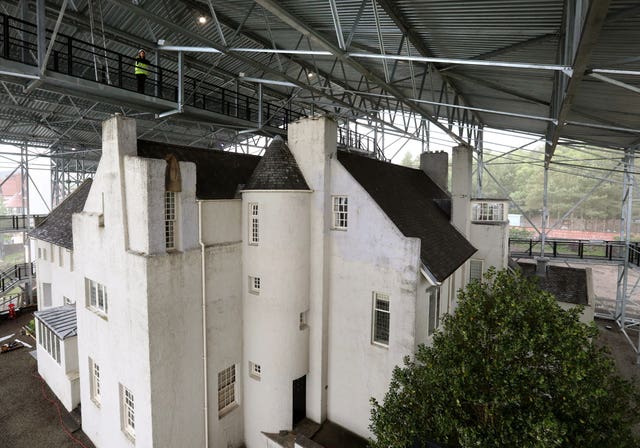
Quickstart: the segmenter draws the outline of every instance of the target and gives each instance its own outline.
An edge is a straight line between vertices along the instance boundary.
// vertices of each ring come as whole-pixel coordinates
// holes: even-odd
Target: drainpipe
[[[203,348],[203,374],[204,394],[203,399],[205,448],[209,448],[208,415],[208,383],[207,344],[207,325],[206,302],[206,292],[205,245],[203,241],[202,218],[202,201],[198,201],[198,220],[199,242],[201,249],[201,277],[202,313]]]

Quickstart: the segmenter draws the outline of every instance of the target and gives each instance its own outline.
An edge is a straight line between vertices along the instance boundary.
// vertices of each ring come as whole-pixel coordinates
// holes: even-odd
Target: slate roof
[[[375,201],[405,236],[421,238],[421,260],[438,281],[443,281],[477,251],[450,222],[449,216],[439,205],[449,198],[448,194],[440,188],[422,171],[372,159],[348,152],[338,151],[338,160]]]
[[[524,276],[537,279],[540,288],[554,295],[558,301],[575,304],[588,305],[587,280],[586,270],[584,269],[552,265],[547,266],[546,276],[536,276],[536,264],[519,262],[519,265]]]
[[[309,190],[308,185],[287,145],[281,137],[278,136],[273,139],[249,180],[244,187],[245,190]]]
[[[55,244],[71,250],[73,249],[72,225],[72,215],[82,211],[91,187],[92,179],[87,179],[56,207],[49,214],[36,228],[29,232],[30,237]]]
[[[36,311],[34,314],[42,323],[61,339],[65,339],[69,337],[77,336],[77,326],[76,309],[75,305],[65,305],[63,306],[50,308],[40,311]]]
[[[164,159],[166,155],[173,154],[178,161],[193,162],[197,165],[196,195],[198,199],[232,199],[236,197],[238,186],[246,184],[262,157],[258,156],[191,147],[180,146],[141,140],[137,141],[137,152],[139,156],[147,158]]]

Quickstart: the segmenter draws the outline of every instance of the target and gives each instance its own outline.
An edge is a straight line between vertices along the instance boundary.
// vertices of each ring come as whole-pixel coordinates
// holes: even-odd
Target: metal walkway
[[[183,91],[179,92],[179,73],[161,65],[149,64],[144,93],[138,93],[134,68],[135,58],[59,33],[54,44],[43,76],[39,73],[37,65],[37,25],[0,13],[0,58],[4,59],[0,75],[26,78],[43,87],[66,94],[86,96],[108,103],[120,106],[124,105],[158,114],[174,111],[182,98],[182,116],[187,119],[212,123],[225,127],[248,130],[256,134],[269,135],[286,135],[288,124],[308,114],[306,110],[291,108],[288,101],[277,104],[221,87],[187,75],[182,76]],[[384,155],[374,138],[346,128],[341,128],[338,137],[338,145],[346,149],[361,152],[373,157],[385,159]],[[47,29],[46,38],[48,47],[52,32]]]
[[[544,257],[554,258],[588,260],[608,262],[625,263],[626,244],[622,241],[605,241],[573,240],[547,239],[545,243]],[[542,253],[541,241],[532,239],[523,239],[509,238],[509,252],[511,257],[528,258],[532,258]],[[640,266],[640,243],[634,242],[629,245],[628,259],[629,265]]]
[[[48,215],[0,215],[0,233],[6,233],[27,231],[28,229],[33,228],[42,222]]]

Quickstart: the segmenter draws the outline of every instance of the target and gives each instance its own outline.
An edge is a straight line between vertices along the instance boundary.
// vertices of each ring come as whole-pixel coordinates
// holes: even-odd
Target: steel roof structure
[[[409,128],[390,123],[381,111],[414,114],[418,120],[427,120],[460,143],[475,144],[477,126],[544,134],[550,159],[560,138],[623,150],[640,142],[640,56],[640,5],[630,0],[437,1],[347,0],[169,0],[4,0],[0,6],[8,42],[25,37],[27,27],[13,18],[32,24],[29,54],[17,62],[0,58],[1,87],[0,94],[2,140],[24,141],[53,148],[60,145],[99,146],[99,122],[116,111],[138,116],[145,138],[198,143],[218,147],[237,142],[238,131],[266,131],[256,120],[224,120],[205,114],[182,113],[160,120],[155,115],[175,108],[175,102],[113,93],[98,84],[114,84],[113,74],[118,71],[104,51],[88,51],[86,83],[55,74],[50,64],[66,37],[131,58],[140,46],[148,51],[155,64],[164,70],[178,72],[176,48],[184,50],[183,74],[280,107],[288,107],[302,114],[331,113],[341,120],[362,119],[410,135]],[[44,49],[38,53],[37,24],[47,27],[44,46],[51,50],[45,70],[38,66],[46,56]],[[97,66],[113,76],[101,81]],[[56,45],[49,47],[51,32],[56,31]],[[164,83],[177,86],[177,77]]]
[[[304,115],[329,114],[340,124],[339,144],[371,153],[375,157],[390,159],[384,135],[419,140],[425,150],[435,134],[445,134],[451,143],[475,148],[480,188],[483,171],[483,129],[492,129],[532,135],[545,144],[542,249],[545,245],[548,175],[558,143],[592,145],[617,155],[624,166],[623,222],[629,251],[635,152],[640,144],[640,4],[635,0],[4,0],[0,4],[0,143],[19,145],[26,165],[29,146],[51,157],[54,204],[94,170],[99,156],[101,122],[116,112],[137,118],[139,138],[194,146],[247,151],[265,146],[269,137],[285,134],[288,123]],[[137,49],[145,48],[150,64],[144,93],[137,92],[133,68]],[[628,295],[625,265],[624,285],[619,281],[616,317],[621,325],[639,326],[624,317]],[[640,341],[635,348],[640,362]]]

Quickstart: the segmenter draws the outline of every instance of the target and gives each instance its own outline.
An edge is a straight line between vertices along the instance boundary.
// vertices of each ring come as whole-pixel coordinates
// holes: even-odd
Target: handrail
[[[58,32],[47,66],[47,70],[112,86],[137,93],[137,82],[134,72],[135,58]],[[264,101],[260,102],[258,98],[250,96],[186,75],[183,79],[185,105],[224,115],[286,130],[289,123],[307,115],[303,109],[295,110],[285,105]],[[37,28],[35,24],[4,14],[0,14],[0,57],[20,62],[28,65],[37,66]],[[175,102],[178,102],[178,72],[159,65],[149,63],[147,70],[149,74],[146,79],[144,94],[150,96]],[[382,150],[373,138],[346,128],[339,128],[338,143],[347,148],[367,152],[382,160],[387,160]],[[46,41],[50,42],[52,30],[46,30]]]
[[[555,239],[551,240],[546,239],[545,242],[545,256],[555,258],[598,259],[612,261],[624,261],[626,242],[620,241]],[[533,239],[509,238],[509,251],[511,255],[516,255],[532,257],[540,252],[542,240]],[[640,267],[640,242],[630,242],[629,249],[628,262]]]
[[[130,91],[137,92],[137,82],[134,73],[135,58],[58,32],[53,48],[52,54],[47,64],[47,70],[110,85]],[[241,119],[257,122],[260,114],[258,98],[253,97],[221,87],[191,76],[184,76],[184,96],[187,105]],[[36,25],[4,14],[0,14],[0,56],[37,67],[37,41]],[[178,72],[162,66],[149,63],[147,69],[148,73],[144,94],[172,101],[177,101]],[[296,111],[289,107],[262,101],[262,123],[275,127],[287,128],[289,122],[306,115],[303,111]],[[46,38],[50,42],[51,31],[47,29]]]
[[[35,278],[36,275],[35,262],[23,263],[14,265],[0,272],[0,292],[5,292],[13,288],[18,283],[22,281]],[[29,269],[31,269],[31,273],[29,276]]]

